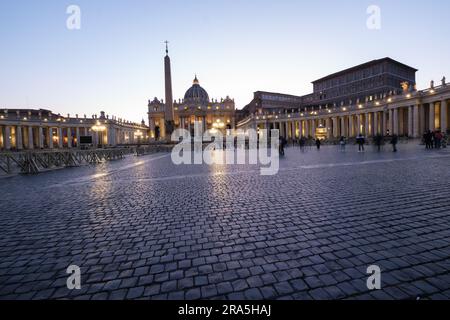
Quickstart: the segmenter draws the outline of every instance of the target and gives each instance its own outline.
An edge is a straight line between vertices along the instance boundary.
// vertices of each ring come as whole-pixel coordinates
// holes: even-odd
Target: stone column
[[[311,135],[314,140],[316,137],[316,120],[312,119],[314,120],[311,120]]]
[[[398,122],[398,135],[403,135],[405,132],[404,114],[404,108],[398,108],[398,118],[397,116]]]
[[[154,136],[152,137],[155,137],[155,122],[153,118],[150,118],[149,120],[150,134]],[[184,121],[184,118],[183,119]]]
[[[112,146],[117,146],[117,142],[116,129],[114,126],[111,126],[110,131],[111,129],[111,141],[108,143]],[[146,140],[145,136],[143,136],[143,141],[145,142],[149,140]],[[144,135],[148,134],[144,131],[143,134]]]
[[[10,137],[11,135],[10,128],[7,124],[5,127],[4,144],[5,151],[6,150],[10,150],[11,148],[11,141]]]
[[[354,135],[354,122],[353,124],[354,119],[353,115],[349,115],[349,123],[348,138],[353,137]]]
[[[413,108],[414,107],[410,106],[408,108],[408,137],[410,138],[414,136],[413,127]]]
[[[418,125],[420,135],[421,135],[425,132],[427,127],[426,120],[425,112],[425,108],[423,104],[418,104],[419,116],[419,127]]]
[[[42,126],[40,126],[38,127],[39,143],[39,147],[40,149],[44,149],[44,135]]]
[[[390,134],[393,134],[393,111],[391,108],[389,111],[389,118],[387,122],[387,130],[389,130]]]
[[[398,108],[397,108],[393,110],[393,134],[398,135],[399,133],[399,129]]]
[[[419,105],[414,105],[413,108],[413,137],[415,138],[419,138],[421,133],[420,131],[419,112]]]
[[[362,118],[361,120],[362,115],[360,114],[359,114],[355,117],[357,117],[357,127],[356,134],[358,137],[361,133],[362,135],[361,126],[361,122]]]
[[[435,103],[433,102],[429,104],[429,130],[434,131],[436,129],[435,126]]]
[[[58,137],[58,147],[62,149],[63,147],[63,132],[61,127],[59,127],[58,129],[57,127]]]
[[[332,137],[332,133],[330,129],[331,125],[331,120],[332,119],[328,118],[326,120],[327,137],[327,139],[331,139]]]
[[[447,106],[447,102],[446,100],[442,100],[441,102],[440,115],[441,131],[445,134],[448,128],[447,118],[448,114]]]
[[[345,129],[345,117],[341,117],[340,120],[341,127],[339,128],[341,129],[340,132],[340,136],[346,136]]]
[[[70,127],[68,127],[67,130],[68,147],[68,148],[72,148],[72,131]]]
[[[367,137],[371,136],[370,135],[370,122],[369,113],[367,113],[364,115],[365,119],[364,130],[364,135]]]
[[[22,132],[22,128],[21,126],[17,126],[16,129],[16,149],[21,150],[23,149],[23,141]]]
[[[79,147],[80,145],[80,128],[78,127],[76,127],[76,139],[77,141],[76,146]]]
[[[28,129],[28,147],[30,150],[34,149],[34,142],[33,127],[29,126]]]
[[[299,123],[299,137],[300,139],[303,135],[303,121],[301,120],[297,123]]]
[[[305,137],[308,138],[310,134],[309,129],[309,120],[305,120],[304,124],[305,126]]]
[[[293,121],[291,123],[291,131],[292,139],[296,139],[296,123],[297,122]]]
[[[379,134],[378,123],[378,112],[375,112],[372,114],[373,118],[373,125],[372,132],[373,136],[377,136]]]
[[[0,125],[0,152],[3,148],[4,150],[5,139],[3,131],[3,126]]]
[[[53,131],[51,127],[50,126],[47,130],[48,136],[48,145],[49,149],[53,149],[54,145],[53,144]]]
[[[286,137],[290,137],[289,136],[292,132],[292,125],[290,129],[291,122],[286,122],[285,124],[286,128],[285,126],[286,132]],[[291,139],[293,139],[291,134],[290,140]]]
[[[332,132],[333,130],[333,138],[337,138],[338,136],[338,128],[337,121],[338,121],[336,117],[333,117],[332,120],[333,128]]]

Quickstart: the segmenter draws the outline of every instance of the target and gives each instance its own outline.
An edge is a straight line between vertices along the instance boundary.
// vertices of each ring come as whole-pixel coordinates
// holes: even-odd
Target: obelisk
[[[165,41],[166,47],[166,55],[164,60],[165,64],[165,133],[166,141],[171,141],[171,136],[175,128],[174,123],[173,97],[172,88],[171,69],[171,65],[170,58],[168,54],[168,41]]]

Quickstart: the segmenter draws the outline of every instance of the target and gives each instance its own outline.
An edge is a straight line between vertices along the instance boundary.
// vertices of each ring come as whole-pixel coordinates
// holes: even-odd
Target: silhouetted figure
[[[436,149],[440,149],[441,147],[441,142],[443,138],[443,135],[442,134],[439,130],[434,133],[434,139],[435,147]]]
[[[428,131],[424,133],[423,138],[424,142],[426,146],[426,149],[431,149],[432,138],[431,137],[431,133],[428,129]]]
[[[300,138],[300,142],[299,143],[301,151],[304,151],[304,149],[306,142],[305,138],[303,136]]]
[[[346,140],[344,136],[341,136],[339,143],[341,151],[345,151],[346,145]]]
[[[380,134],[378,134],[374,137],[374,141],[377,148],[378,153],[379,152],[381,151],[381,147],[383,138]]]
[[[435,133],[433,130],[430,134],[430,146],[432,150],[435,146]]]
[[[365,142],[365,137],[361,134],[359,134],[356,140],[358,145],[358,151],[360,152],[364,152],[365,150],[365,146],[364,148]]]
[[[321,147],[321,140],[320,139],[316,139],[316,146],[319,151]]]
[[[283,137],[281,136],[279,139],[279,152],[281,156],[284,156],[285,154],[285,147],[287,143],[287,140]]]
[[[398,136],[394,134],[391,139],[391,143],[393,147],[393,152],[397,152]]]

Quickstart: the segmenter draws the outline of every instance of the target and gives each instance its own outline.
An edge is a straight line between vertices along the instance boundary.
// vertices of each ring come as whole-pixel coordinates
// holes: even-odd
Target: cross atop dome
[[[196,85],[200,84],[199,83],[199,81],[196,74],[195,75],[195,79],[193,80],[193,84]]]

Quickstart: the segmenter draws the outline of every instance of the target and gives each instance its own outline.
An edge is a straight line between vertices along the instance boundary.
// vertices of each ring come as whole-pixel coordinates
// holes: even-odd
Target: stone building
[[[450,97],[450,88],[443,77],[440,87],[431,82],[430,88],[420,91],[416,90],[415,69],[389,58],[385,58],[366,63],[325,77],[313,82],[314,90],[312,94],[300,96],[266,92],[255,92],[254,98],[243,110],[244,116],[237,124],[238,128],[280,129],[282,135],[290,139],[296,139],[302,136],[325,139],[337,139],[342,136],[349,138],[362,134],[369,137],[379,134],[393,134],[415,138],[420,138],[425,130],[438,130],[447,131],[449,122],[448,101]]]
[[[195,120],[201,122],[203,130],[219,130],[224,133],[229,129],[235,129],[235,101],[228,96],[219,100],[210,98],[206,90],[201,87],[196,75],[191,87],[186,92],[183,99],[176,100],[172,100],[172,92],[170,60],[166,46],[165,69],[165,80],[166,100],[154,98],[148,102],[148,111],[150,131],[150,137],[155,140],[167,139],[173,130],[177,128],[186,129],[193,134]],[[174,127],[168,130],[167,125]]]
[[[138,124],[114,117],[110,117],[101,111],[100,117],[94,115],[90,118],[85,116],[81,117],[77,115],[74,117],[55,114],[48,110],[40,109],[5,109],[0,111],[0,150],[25,150],[42,149],[65,148],[76,148],[80,146],[81,137],[92,137],[93,145],[104,147],[139,143],[147,138],[148,128],[144,123]]]

